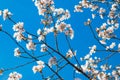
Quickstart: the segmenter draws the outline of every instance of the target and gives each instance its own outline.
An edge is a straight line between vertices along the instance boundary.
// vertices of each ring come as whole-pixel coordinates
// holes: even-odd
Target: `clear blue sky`
[[[91,33],[89,28],[84,26],[84,21],[85,21],[89,18],[87,17],[91,17],[90,12],[86,10],[84,13],[74,13],[74,5],[77,4],[78,4],[79,0],[54,0],[56,8],[62,8],[67,9],[69,10],[71,14],[71,18],[69,20],[65,21],[73,26],[71,27],[73,28],[75,32],[75,36],[73,40],[71,40],[71,44],[73,48],[74,46],[74,50],[77,50],[77,55],[78,61],[81,56],[83,56],[82,57],[89,52],[89,48],[87,47],[94,45],[94,44],[98,44],[94,38],[93,37],[92,33]],[[32,1],[33,0],[0,0],[0,10],[2,10],[8,8],[13,14],[12,18],[17,22],[22,21],[24,22],[25,26],[24,26],[26,30],[30,31],[28,32],[36,33],[37,29],[40,27],[41,27],[40,21],[41,17],[39,16],[38,15],[37,9]],[[26,60],[14,57],[13,52],[14,48],[18,47],[17,46],[15,43],[4,34],[2,33],[0,33],[0,67],[6,68],[13,67],[15,66],[29,61],[30,60]],[[18,69],[14,70],[20,73],[22,73],[23,77],[21,80],[41,80],[40,74],[34,74],[32,70],[32,66],[36,63],[34,63]],[[2,20],[2,17],[0,17],[0,24],[3,24],[3,29],[7,31],[12,35],[13,34],[12,25],[14,24],[7,20],[5,21]],[[70,77],[72,73],[71,71],[72,69],[69,65],[68,68],[67,66],[63,72],[63,70],[59,73],[65,77],[65,80],[74,80]],[[8,72],[4,72],[2,76],[0,76],[0,80],[7,80],[8,74],[13,71],[6,71]],[[112,63],[110,64],[118,64],[118,62],[113,62],[120,57],[119,54],[115,60],[116,55],[112,60],[108,60]],[[63,38],[62,41],[59,41],[60,44],[62,44],[63,52],[67,51],[66,47],[63,47],[64,43]],[[94,25],[94,27],[97,27],[101,25],[99,24],[98,23],[98,22],[102,23],[104,21],[97,21],[100,19],[98,19]],[[101,53],[97,53],[96,56],[102,56],[105,54]],[[82,80],[88,80],[83,77],[83,76],[79,75],[81,76],[76,76],[82,78]],[[46,71],[45,71],[45,73],[50,73]]]

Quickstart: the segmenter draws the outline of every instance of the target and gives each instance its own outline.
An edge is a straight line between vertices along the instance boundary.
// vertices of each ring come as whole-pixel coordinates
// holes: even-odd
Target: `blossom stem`
[[[57,55],[59,55],[64,59],[73,67],[78,71],[82,73],[83,75],[89,79],[91,79],[87,74],[77,67],[73,64],[63,55],[59,52],[55,50],[55,49],[51,47],[43,41],[42,41],[45,45],[55,52],[59,54]]]
[[[68,46],[72,52],[73,56],[74,54],[74,53],[72,49],[71,45],[68,39],[67,35],[65,35]],[[79,62],[78,61],[75,55],[74,57],[77,63],[80,67],[82,69]]]

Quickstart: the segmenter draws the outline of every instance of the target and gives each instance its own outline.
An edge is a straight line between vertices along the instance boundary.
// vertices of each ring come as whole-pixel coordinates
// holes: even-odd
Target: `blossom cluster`
[[[96,35],[93,31],[93,34],[96,40],[97,40],[101,43],[99,44],[102,45],[105,49],[105,51],[110,50],[116,51],[116,52],[120,50],[120,46],[118,42],[117,41],[113,42],[111,42],[111,39],[117,38],[118,35],[116,35],[116,31],[119,30],[119,20],[120,16],[119,11],[120,13],[119,8],[120,10],[119,3],[120,1],[118,0],[111,1],[111,0],[110,1],[104,0],[80,0],[79,4],[77,5],[75,5],[75,10],[73,11],[78,12],[83,12],[85,8],[86,10],[87,8],[91,10],[92,18],[93,19],[89,19],[85,22],[85,26],[86,25],[92,28],[92,23],[97,17],[98,20],[98,17],[96,16],[98,16],[104,21],[106,21],[99,27],[97,26],[96,30],[97,34],[97,38]],[[90,51],[87,55],[81,58],[80,57],[81,61],[85,61],[85,64],[81,66],[84,72],[90,74],[90,75],[92,79],[93,80],[118,80],[120,79],[119,70],[119,65],[117,68],[113,69],[112,70],[113,66],[111,65],[109,65],[106,63],[102,65],[99,65],[100,62],[102,62],[101,58],[95,57],[94,58],[92,57],[94,52],[98,51],[96,49],[96,45],[92,46],[94,47],[90,47],[91,50]],[[117,49],[119,50],[115,50],[116,48],[114,47],[118,46]],[[112,53],[111,51],[111,53],[110,56]]]
[[[98,37],[102,38],[103,39],[99,41],[103,44],[106,44],[106,39],[109,40],[111,38],[113,38],[117,36],[114,34],[115,30],[117,30],[119,27],[119,17],[120,17],[118,13],[119,13],[119,0],[112,1],[108,1],[104,0],[99,1],[99,2],[98,4],[96,0],[83,0],[81,1],[80,1],[78,5],[75,5],[75,12],[83,12],[83,8],[87,8],[91,9],[92,15],[92,19],[95,19],[95,17],[100,16],[101,19],[105,19],[106,21],[106,22],[102,24],[99,28],[96,28],[97,34],[98,32]],[[106,10],[107,8],[104,8],[99,5],[100,4],[101,4],[105,6],[105,5],[109,4],[109,9],[108,7],[109,10],[108,11]],[[89,20],[86,22],[85,21],[85,25],[89,25],[91,21],[91,19],[87,19]],[[107,17],[107,21],[106,18],[103,17]]]
[[[26,44],[26,48],[29,50],[36,50],[36,46],[32,39],[32,36],[30,35],[28,35],[28,43]]]
[[[101,63],[101,58],[95,57],[93,59],[92,54],[90,54],[92,50],[93,53],[95,53],[94,50],[96,50],[96,46],[95,45],[89,48],[91,49],[90,52],[90,53],[85,56],[86,57],[80,58],[81,61],[85,61],[85,64],[81,65],[82,70],[86,73],[90,74],[90,75],[92,78],[92,80],[98,80],[96,79],[101,80],[107,80],[111,79],[115,80],[119,80],[120,76],[119,78],[120,72],[120,66],[116,66],[115,69],[112,69],[112,65],[107,64],[103,64],[99,65],[100,61]],[[80,73],[77,71],[76,69],[76,73]],[[114,46],[114,43],[111,44]],[[112,70],[110,73],[109,70]]]
[[[40,60],[41,61],[37,61],[38,66],[37,64],[37,66],[33,66],[32,70],[33,70],[34,73],[38,72],[42,72],[42,70],[45,66],[44,62]]]
[[[42,29],[38,29],[37,33],[39,36],[38,40],[40,41],[45,39],[46,35],[49,33],[54,32],[55,36],[56,35],[60,32],[64,32],[68,37],[69,35],[72,40],[74,33],[74,32],[70,24],[67,24],[63,21],[70,18],[70,12],[67,10],[65,10],[61,8],[55,8],[53,0],[45,1],[47,0],[35,0],[34,3],[35,1],[35,5],[37,8],[40,16],[41,14],[44,18],[45,19],[41,19],[41,23],[45,25],[45,27],[41,30]]]
[[[23,77],[22,76],[20,73],[14,72],[9,74],[9,78],[6,80],[19,80]]]
[[[13,24],[13,29],[15,32],[13,36],[14,36],[14,39],[15,37],[18,42],[24,39],[24,34],[23,36],[24,31],[25,31],[23,27],[24,25],[24,23],[23,22],[20,22],[16,23],[14,26]]]
[[[47,10],[48,12],[47,7],[50,7],[49,10],[50,8],[49,12],[52,11],[54,11],[54,5],[52,4],[54,4],[53,0],[34,0],[35,4],[36,8],[37,7],[39,15],[44,15]]]
[[[71,26],[71,25],[66,23],[65,20],[69,19],[71,15],[70,14],[69,10],[65,10],[62,8],[55,8],[53,0],[33,0],[34,3],[38,10],[38,14],[43,17],[40,22],[43,24],[43,28],[38,28],[37,33],[37,35],[31,34],[33,33],[29,34],[24,28],[24,23],[22,22],[17,22],[17,23],[13,21],[14,25],[13,26],[14,35],[12,36],[18,41],[15,43],[19,42],[24,41],[26,45],[26,49],[18,44],[18,47],[14,49],[14,56],[19,57],[27,58],[37,60],[41,56],[37,57],[35,57],[37,56],[28,52],[32,51],[30,52],[34,53],[34,51],[38,49],[36,44],[40,44],[39,51],[48,53],[51,56],[48,61],[48,64],[41,60],[37,61],[37,65],[33,66],[32,70],[35,73],[39,72],[42,73],[43,69],[45,66],[46,65],[55,73],[52,67],[54,65],[56,65],[58,69],[56,74],[58,75],[60,74],[57,74],[60,69],[65,68],[58,64],[58,62],[56,56],[52,56],[54,55],[48,51],[49,48],[54,52],[52,53],[56,52],[57,53],[72,66],[77,69],[77,68],[80,69],[75,71],[77,72],[75,73],[80,73],[80,71],[79,70],[81,70],[82,70],[84,74],[82,75],[87,75],[94,80],[108,80],[110,79],[115,80],[119,80],[120,78],[120,66],[117,66],[113,69],[112,70],[113,66],[106,63],[104,64],[98,64],[103,61],[102,60],[100,57],[93,56],[97,51],[97,46],[95,45],[89,47],[90,50],[88,54],[87,54],[83,57],[80,58],[80,60],[84,62],[82,65],[80,65],[76,64],[75,67],[73,63],[66,59],[74,57],[76,61],[76,62],[80,63],[77,60],[76,55],[76,51],[74,51],[71,49],[68,50],[65,57],[57,50],[47,45],[46,38],[49,33],[54,33],[55,38],[59,33],[63,33],[68,37],[70,37],[70,39],[73,39],[74,35],[74,31]],[[108,44],[107,45],[107,41],[111,40],[111,38],[116,38],[115,31],[117,31],[119,27],[119,22],[120,14],[119,9],[120,1],[118,0],[114,0],[113,2],[104,0],[81,0],[80,1],[78,5],[75,5],[75,12],[82,12],[85,10],[82,8],[88,8],[91,10],[92,14],[92,19],[88,19],[84,24],[90,27],[91,27],[92,20],[93,18],[94,21],[95,19],[98,15],[101,19],[107,21],[100,26],[96,28],[97,36],[94,34],[94,38],[96,38],[99,42],[99,43],[106,49],[102,51],[114,51],[115,47],[118,46],[118,50],[115,52],[119,51],[120,53],[120,42],[118,45],[117,42],[111,42]],[[3,20],[5,20],[8,18],[9,20],[13,20],[10,18],[12,14],[8,9],[7,9],[2,10],[4,11],[0,10],[0,15],[3,15]],[[9,76],[8,80],[20,80],[22,77],[22,75],[16,72],[12,72],[14,73],[10,73]],[[99,6],[99,3],[101,4],[108,4],[110,5],[108,9],[109,9],[108,12],[106,8],[102,7]],[[27,57],[21,56],[22,52],[22,49],[26,52],[29,57]],[[0,75],[5,71],[1,69],[0,71]],[[0,25],[0,31],[2,31],[2,25]],[[76,78],[73,80],[80,80],[82,79]],[[68,42],[68,44],[70,48],[70,44]],[[50,78],[47,78],[47,80],[50,80]],[[56,44],[57,46],[57,42],[56,40]],[[59,63],[62,63],[62,59],[61,62]],[[98,3],[97,3],[98,1],[100,2]],[[112,71],[107,71],[110,70]]]
[[[110,40],[112,38],[116,37],[116,35],[114,35],[115,30],[118,29],[119,25],[119,23],[115,23],[113,22],[112,26],[109,22],[109,21],[108,19],[108,23],[104,23],[99,27],[101,28],[96,28],[97,34],[98,32],[98,38],[99,36],[102,40],[99,41],[103,44],[106,44],[106,40]]]

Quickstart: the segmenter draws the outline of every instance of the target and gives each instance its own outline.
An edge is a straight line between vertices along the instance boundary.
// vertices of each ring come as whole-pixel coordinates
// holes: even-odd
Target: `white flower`
[[[40,60],[41,61],[37,61],[37,64],[40,65],[44,65],[44,62]]]
[[[43,61],[37,61],[38,66],[37,64],[37,66],[33,66],[32,70],[33,70],[34,73],[39,72],[43,71],[42,70],[45,66]]]
[[[108,46],[106,46],[106,50],[107,50],[111,47]]]
[[[99,15],[102,20],[104,16],[103,15],[103,14],[101,14]]]
[[[62,21],[70,18],[70,14],[68,10],[66,10],[67,11],[64,11],[63,15],[58,19],[61,21]],[[58,20],[58,22],[59,22],[59,21]]]
[[[114,70],[113,69],[112,74],[114,77],[118,76],[117,73],[118,72]]]
[[[91,9],[91,11],[96,11],[94,10],[98,9],[99,6],[95,5],[89,5],[89,6]]]
[[[64,31],[66,27],[66,23],[62,22],[60,24],[55,27],[57,27],[57,31],[58,29],[61,33],[62,32]]]
[[[66,54],[67,59],[68,58],[73,58],[71,57],[76,56],[76,51],[73,52],[73,51],[69,49],[67,53]]]
[[[56,31],[55,30],[54,27],[50,27],[49,31],[52,32]]]
[[[103,72],[102,72],[97,75],[97,76],[99,80],[108,80],[106,79],[107,75]]]
[[[101,30],[105,30],[107,25],[106,23],[103,23],[101,27],[100,28]]]
[[[43,14],[47,11],[46,6],[47,5],[49,5],[49,7],[53,6],[51,5],[54,4],[53,0],[33,0],[35,3],[36,8],[37,7],[39,14],[40,15],[45,15]]]
[[[33,66],[32,71],[33,69],[33,71],[35,74],[38,70],[39,72],[39,67],[37,66]]]
[[[21,53],[19,49],[20,48],[15,48],[14,51],[14,56],[18,56],[17,57],[21,55]]]
[[[32,41],[32,36],[30,35],[28,35],[28,41]]]
[[[68,24],[66,30],[65,29],[65,34],[71,38],[69,39],[73,39],[74,37],[74,32],[72,28],[71,29],[71,25]]]
[[[37,32],[38,35],[41,35],[42,33],[41,29],[38,29]]]
[[[113,33],[114,31],[114,27],[112,26],[110,27],[108,27],[106,31],[110,33]]]
[[[89,53],[92,55],[92,53],[95,53],[96,51],[96,45],[91,46],[93,47],[88,47],[91,49]]]
[[[44,35],[40,35],[38,38],[39,42],[40,41],[45,39],[45,36]]]
[[[15,39],[16,37],[16,39],[18,42],[24,39],[24,35],[20,32],[15,32],[13,36]]]
[[[96,16],[96,14],[92,14],[92,15],[93,20]]]
[[[90,26],[91,20],[89,19],[88,18],[86,22],[84,22],[84,25],[88,26],[89,24]]]
[[[58,22],[65,20],[70,18],[70,12],[67,10],[62,9],[64,8],[58,8],[60,9],[55,9],[54,14],[53,12],[54,16],[60,16],[58,18]]]
[[[65,18],[65,19],[69,19],[70,17],[70,13],[67,9],[65,12],[65,16],[64,14]]]
[[[49,3],[53,4],[53,0],[40,0],[46,4],[51,4]]]
[[[111,64],[109,67],[107,64],[103,64],[105,65],[101,65],[101,69],[104,71],[105,71],[111,68]]]
[[[115,17],[115,13],[112,9],[109,13],[108,17],[112,18],[111,19]]]
[[[111,50],[112,49],[116,46],[115,42],[112,42],[110,46]]]
[[[80,60],[83,61],[85,59],[81,57],[80,56]]]
[[[101,45],[102,44],[106,44],[105,40],[100,40]]]
[[[51,57],[48,62],[48,64],[51,68],[53,64],[54,66],[57,62],[56,57]]]
[[[13,26],[13,30],[16,31],[23,32],[25,30],[23,29],[24,23],[23,22],[19,22],[17,23]]]
[[[105,9],[101,8],[99,10],[99,14],[101,14],[105,12]]]
[[[74,12],[83,12],[82,7],[81,5],[75,5],[75,7],[73,8],[75,8]]]
[[[60,15],[60,14],[64,13],[64,9],[60,8],[59,9],[55,9],[55,11],[56,15]]]
[[[111,10],[113,11],[117,10],[117,4],[112,4],[112,6]]]
[[[48,48],[47,47],[45,44],[42,44],[41,47],[41,52],[46,52]]]
[[[20,73],[14,72],[9,74],[9,78],[6,80],[19,80],[23,77],[22,76]]]
[[[32,41],[30,41],[26,44],[26,48],[29,50],[35,50],[36,46]]]
[[[85,65],[81,65],[82,70],[85,72],[87,71],[88,64],[86,63]]]
[[[4,9],[3,12],[3,20],[5,20],[12,15],[11,11],[10,13],[8,9]]]
[[[50,29],[48,28],[44,28],[44,30],[43,35],[47,35],[50,31]]]
[[[87,54],[84,58],[85,60],[90,58],[90,54]]]
[[[115,27],[114,25],[115,29],[117,29],[119,28],[119,23],[115,23]]]

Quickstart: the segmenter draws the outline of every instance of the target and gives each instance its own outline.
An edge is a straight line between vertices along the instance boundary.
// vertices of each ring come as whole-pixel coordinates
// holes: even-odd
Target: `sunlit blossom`
[[[23,32],[25,30],[23,29],[24,23],[23,22],[19,22],[17,23],[13,26],[13,30],[16,31]]]
[[[4,9],[3,12],[3,20],[5,20],[12,15],[11,11],[10,13],[8,9]]]
[[[113,49],[116,45],[115,41],[114,43],[113,41],[110,46],[111,49]]]
[[[16,72],[13,72],[9,74],[9,78],[6,80],[19,80],[23,77],[22,76],[21,74]]]
[[[20,32],[15,32],[13,36],[15,39],[16,37],[16,39],[19,43],[20,41],[25,39],[24,35]]]
[[[33,70],[34,73],[39,72],[41,72],[44,67],[45,67],[44,62],[40,60],[41,61],[37,61],[38,66],[37,64],[37,66],[33,66],[32,70]]]
[[[18,56],[17,57],[21,55],[21,53],[19,49],[20,48],[15,48],[14,51],[14,56]]]
[[[73,51],[69,49],[67,53],[66,54],[67,59],[68,58],[73,58],[71,57],[76,56],[76,51],[73,52]]]
[[[57,60],[56,57],[52,57],[48,60],[48,64],[51,68],[52,66],[53,65],[57,64]]]
[[[26,48],[29,50],[35,50],[36,49],[36,45],[31,41],[30,41],[26,44]]]
[[[48,49],[48,47],[44,44],[41,45],[41,50],[39,51],[43,52],[46,52]]]

